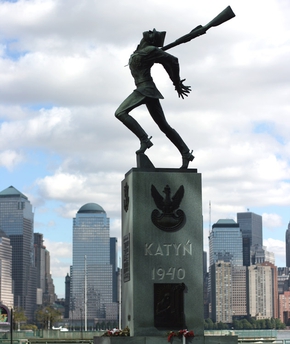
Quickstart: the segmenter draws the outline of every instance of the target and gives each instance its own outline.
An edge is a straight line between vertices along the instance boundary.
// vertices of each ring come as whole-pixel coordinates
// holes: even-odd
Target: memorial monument
[[[206,26],[198,26],[188,34],[164,47],[165,31],[145,31],[139,45],[130,57],[129,66],[137,88],[127,97],[117,110],[115,116],[140,139],[140,148],[136,151],[137,167],[127,172],[122,183],[122,258],[122,328],[129,327],[131,337],[103,337],[94,339],[96,344],[113,343],[123,341],[134,343],[155,344],[166,343],[169,331],[174,334],[180,330],[186,329],[190,331],[186,340],[198,343],[237,343],[237,337],[213,338],[204,336],[203,293],[203,242],[201,174],[195,169],[188,169],[189,164],[194,158],[189,148],[178,133],[168,124],[159,101],[163,97],[156,87],[149,71],[155,62],[162,64],[171,79],[179,97],[183,99],[190,94],[190,86],[183,85],[185,80],[180,78],[178,59],[165,51],[179,44],[187,42],[205,33],[210,28],[221,24],[235,16],[229,6]],[[180,168],[156,168],[144,153],[152,146],[151,138],[135,119],[128,113],[143,104],[147,107],[150,115],[160,129],[181,153],[182,163]],[[173,335],[172,340],[177,340]]]

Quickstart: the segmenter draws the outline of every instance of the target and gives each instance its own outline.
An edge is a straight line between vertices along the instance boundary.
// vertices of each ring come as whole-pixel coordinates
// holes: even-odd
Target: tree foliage
[[[26,323],[27,321],[27,317],[25,315],[24,310],[20,307],[15,307],[13,310],[13,328],[14,330],[18,329],[18,325],[20,329],[20,324],[22,323]]]
[[[254,318],[249,317],[244,319],[238,320],[234,320],[232,324],[226,324],[221,322],[217,323],[215,323],[210,319],[209,318],[204,321],[204,329],[207,330],[212,330],[231,329],[232,327],[237,330],[262,329],[285,329],[286,325],[279,319],[273,319],[275,318],[267,319],[263,319],[257,320]]]
[[[45,306],[47,307],[42,307],[37,310],[36,313],[36,319],[38,323],[42,329],[51,329],[55,322],[57,322],[61,317],[61,313],[60,311],[55,309],[51,306]]]

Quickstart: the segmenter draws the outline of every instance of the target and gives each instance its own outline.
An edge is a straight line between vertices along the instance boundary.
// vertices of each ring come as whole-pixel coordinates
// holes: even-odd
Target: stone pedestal
[[[203,235],[202,218],[201,175],[194,169],[183,170],[175,169],[133,169],[126,174],[122,184],[122,250],[123,264],[122,287],[122,328],[129,326],[131,336],[161,336],[166,338],[166,334],[171,330],[178,330],[186,328],[194,331],[197,336],[203,336]]]
[[[94,344],[158,344],[167,343],[167,334],[172,330],[176,331],[183,329],[194,330],[195,338],[172,338],[171,344],[238,344],[237,336],[204,336],[203,325],[204,320],[203,307],[203,235],[202,220],[201,175],[194,169],[183,170],[171,169],[154,169],[151,165],[146,169],[139,168],[130,170],[126,175],[122,183],[122,256],[123,262],[122,285],[122,328],[130,327],[130,337],[94,337]]]

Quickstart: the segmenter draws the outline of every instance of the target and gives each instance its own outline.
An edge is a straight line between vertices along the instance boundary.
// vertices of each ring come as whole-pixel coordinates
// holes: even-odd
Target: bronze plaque
[[[154,326],[158,328],[173,330],[176,329],[181,329],[185,328],[184,309],[184,297],[185,283],[168,283],[164,284],[159,282],[158,284],[154,284]]]

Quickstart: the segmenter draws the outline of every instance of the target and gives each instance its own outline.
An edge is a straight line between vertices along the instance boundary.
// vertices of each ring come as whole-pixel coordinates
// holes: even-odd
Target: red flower
[[[171,342],[171,339],[176,336],[176,333],[172,331],[169,333],[167,340],[168,338],[168,342]]]
[[[190,337],[194,337],[194,333],[191,329],[191,331],[186,330],[188,329],[182,329],[184,330],[180,330],[177,332],[171,331],[168,335],[168,342],[171,342],[172,338],[176,336],[179,337],[185,336],[183,337],[187,338]]]
[[[194,337],[195,336],[193,331],[191,330],[192,331],[188,331],[185,333],[184,334],[185,337]]]

